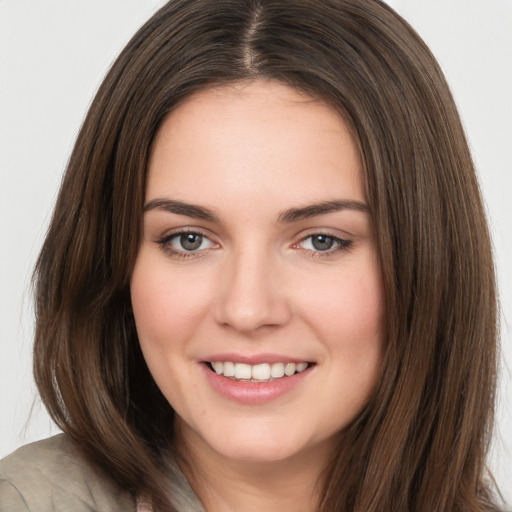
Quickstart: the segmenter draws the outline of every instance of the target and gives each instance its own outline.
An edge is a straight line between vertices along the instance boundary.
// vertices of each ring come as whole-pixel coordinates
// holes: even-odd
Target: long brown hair
[[[277,80],[322,100],[338,110],[355,132],[363,161],[368,198],[377,235],[385,287],[387,341],[382,373],[370,402],[346,431],[320,481],[324,488],[319,511],[496,511],[485,470],[495,391],[497,322],[494,272],[488,230],[470,153],[450,91],[432,54],[411,27],[380,0],[173,0],[160,9],[135,35],[114,64],[93,101],[73,150],[35,273],[37,318],[34,362],[35,380],[51,417],[87,456],[130,493],[151,496],[155,510],[172,510],[166,492],[164,460],[172,439],[173,410],[153,381],[140,351],[130,304],[129,283],[140,240],[146,169],[151,143],[163,119],[181,100],[210,85],[262,78]]]

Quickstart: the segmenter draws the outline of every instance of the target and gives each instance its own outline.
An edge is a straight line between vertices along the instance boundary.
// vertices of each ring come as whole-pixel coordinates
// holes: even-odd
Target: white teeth
[[[260,364],[252,367],[252,378],[258,380],[267,380],[270,378],[271,374],[270,365],[268,364]]]
[[[299,373],[303,371],[307,368],[308,364],[306,363],[299,363],[296,365],[296,369],[297,373]],[[224,373],[225,375],[225,371],[224,369]]]
[[[290,376],[294,374],[296,369],[296,365],[293,363],[287,363],[284,369],[285,375]]]
[[[235,372],[234,376],[235,376],[236,379],[251,379],[252,375],[252,369],[250,365],[241,363],[236,363],[234,368]]]
[[[228,362],[212,362],[211,365],[216,374],[238,380],[261,382],[265,382],[274,379],[278,379],[286,376],[290,376],[302,372],[308,368],[309,364],[304,362],[298,363],[284,363],[280,362],[271,364],[266,363],[250,366],[252,365],[241,363]]]
[[[223,371],[224,376],[229,377],[234,377],[235,375],[235,367],[234,363],[230,362],[224,362],[224,366]]]
[[[274,363],[271,368],[271,377],[274,378],[280,378],[284,376],[284,364],[282,363]]]

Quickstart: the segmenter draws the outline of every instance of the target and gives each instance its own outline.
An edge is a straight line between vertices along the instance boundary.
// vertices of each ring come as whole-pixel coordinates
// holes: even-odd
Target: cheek
[[[382,365],[385,335],[383,326],[384,314],[382,291],[379,280],[364,279],[354,283],[354,287],[347,287],[341,302],[341,309],[332,308],[326,311],[326,315],[330,315],[332,327],[327,335],[329,342],[329,349],[331,357],[332,369],[336,372],[330,387],[334,402],[339,404],[338,410],[343,411],[346,416],[346,424],[353,420],[361,411],[367,403],[375,389]]]
[[[310,286],[304,288],[302,299],[302,308],[310,323],[317,330],[323,333],[323,337],[335,346],[342,343],[347,349],[352,348],[356,353],[379,343],[383,335],[384,313],[384,301],[381,275],[376,265],[366,265],[363,270],[352,267],[348,267],[338,274],[330,276],[322,282],[318,280]]]
[[[204,312],[208,296],[205,281],[198,279],[190,280],[185,273],[171,273],[167,267],[160,261],[153,262],[141,252],[134,269],[131,282],[131,300],[140,341],[142,346],[151,343],[157,343],[168,344],[170,340],[177,344],[197,323],[198,318]]]
[[[195,283],[191,285],[190,279],[183,278],[169,271],[169,267],[164,262],[141,250],[132,275],[131,284],[131,301],[140,345],[146,362],[155,381],[170,403],[180,405],[183,396],[191,394],[192,366],[182,364],[187,358],[188,343],[200,323],[200,319],[205,309],[205,290]]]
[[[304,297],[303,305],[308,304],[307,320],[318,339],[322,340],[325,350],[325,361],[330,366],[329,381],[325,386],[332,403],[338,403],[337,410],[345,411],[347,421],[352,419],[366,403],[374,389],[381,367],[385,336],[384,320],[385,310],[381,276],[378,265],[366,265],[361,268],[347,267],[336,276],[315,287],[311,286],[309,297]]]

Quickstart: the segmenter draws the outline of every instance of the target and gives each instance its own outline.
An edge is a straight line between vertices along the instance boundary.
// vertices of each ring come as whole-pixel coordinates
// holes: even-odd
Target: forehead
[[[312,98],[297,90],[276,82],[257,81],[248,83],[214,87],[194,94],[168,115],[155,137],[148,168],[146,199],[150,200],[163,195],[177,199],[213,203],[229,200],[246,203],[269,203],[271,199],[279,199],[281,203],[324,200],[330,196],[364,201],[365,197],[361,168],[361,160],[351,131],[339,113],[323,102]]]

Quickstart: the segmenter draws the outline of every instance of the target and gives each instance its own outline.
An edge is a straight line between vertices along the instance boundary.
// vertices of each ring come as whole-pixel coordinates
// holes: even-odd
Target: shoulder
[[[135,503],[129,494],[121,490],[112,482],[87,463],[64,434],[60,434],[51,438],[24,446],[0,461],[0,510],[7,512],[45,512],[50,511],[61,512],[73,510],[73,512],[121,512],[135,510]]]

